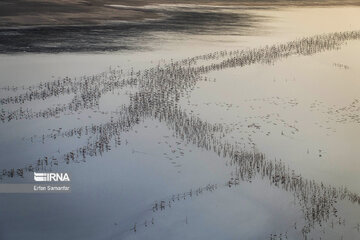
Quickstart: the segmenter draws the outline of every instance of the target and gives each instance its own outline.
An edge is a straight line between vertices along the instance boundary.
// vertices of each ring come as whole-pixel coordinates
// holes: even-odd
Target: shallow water
[[[32,182],[33,171],[69,172],[73,192],[66,194],[1,194],[0,237],[6,239],[40,238],[63,239],[348,239],[359,239],[359,172],[360,95],[358,53],[360,49],[359,32],[347,33],[360,30],[360,7],[308,8],[222,8],[198,9],[191,6],[175,6],[166,10],[170,17],[155,23],[137,23],[130,42],[106,33],[107,40],[99,41],[98,35],[89,38],[94,44],[71,44],[80,36],[88,36],[86,29],[75,35],[68,30],[64,42],[75,48],[48,48],[45,42],[58,41],[56,33],[41,41],[30,32],[28,36],[34,53],[20,54],[21,49],[15,42],[0,56],[2,121],[0,125],[0,143],[2,182]],[[237,65],[226,64],[219,68],[210,65],[234,58],[242,62]],[[131,47],[122,48],[117,42],[109,48],[106,43],[115,39],[131,43]],[[24,172],[23,177],[10,172],[19,168]],[[249,59],[243,56],[256,56],[264,50],[266,54]],[[287,43],[294,40],[294,46],[303,46],[297,50]],[[263,47],[274,44],[276,52]],[[112,30],[127,28],[127,23]],[[209,70],[202,70],[201,66],[211,66]],[[195,28],[187,28],[192,21]],[[104,53],[100,50],[118,50]],[[346,32],[339,36],[333,32]]]

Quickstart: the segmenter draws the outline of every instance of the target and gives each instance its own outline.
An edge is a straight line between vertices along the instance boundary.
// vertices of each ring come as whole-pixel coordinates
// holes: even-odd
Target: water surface
[[[175,5],[167,8],[155,7],[168,16],[160,20],[143,23],[128,23],[94,27],[19,29],[1,32],[1,106],[0,142],[2,182],[31,182],[35,171],[68,172],[71,177],[72,192],[68,194],[0,194],[1,215],[0,236],[5,239],[217,239],[357,239],[359,235],[359,164],[360,102],[359,89],[360,7],[308,8],[269,8],[219,7],[195,8],[191,5]],[[10,41],[6,34],[23,36],[24,42]]]

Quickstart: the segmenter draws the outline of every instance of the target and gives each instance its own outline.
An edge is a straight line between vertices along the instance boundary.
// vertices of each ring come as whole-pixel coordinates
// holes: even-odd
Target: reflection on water
[[[266,72],[283,64],[287,67],[326,54],[356,49],[360,35],[360,31],[342,31],[299,38],[288,42],[239,50],[224,50],[177,60],[162,60],[157,64],[137,70],[133,68],[111,67],[102,73],[24,83],[19,85],[2,84],[0,102],[1,151],[6,158],[1,163],[1,182],[18,182],[31,180],[33,171],[70,171],[74,191],[69,196],[1,195],[0,204],[7,204],[0,222],[0,236],[7,238],[38,238],[44,236],[56,239],[190,239],[197,235],[199,239],[232,239],[241,237],[247,239],[355,239],[359,237],[359,211],[360,197],[355,185],[329,182],[316,175],[304,174],[302,165],[308,165],[305,158],[296,165],[290,159],[303,156],[295,151],[280,160],[278,156],[287,145],[276,148],[279,136],[301,148],[303,143],[297,137],[309,124],[301,125],[308,119],[297,108],[304,101],[291,92],[293,88],[288,85],[298,81],[294,76],[288,77],[287,69],[281,69],[284,79],[274,79]],[[201,33],[225,34],[236,28],[239,32],[256,24],[258,18],[233,12],[226,8],[192,9],[178,7],[163,9],[144,9],[148,11],[159,11],[170,15],[151,24],[151,30],[143,35],[155,31],[173,31],[191,34],[195,31]],[[338,129],[331,121],[348,126],[355,133],[359,122],[360,103],[356,98],[330,106],[321,101],[309,99],[309,110],[323,114],[325,118],[316,117],[317,125],[329,135]],[[73,48],[31,47],[31,51],[65,51],[108,50],[98,39],[97,33],[93,36],[94,45],[75,44]],[[354,88],[359,85],[348,76],[354,73],[353,63],[337,59],[329,65]],[[332,150],[306,146],[305,155],[313,159],[331,159]],[[295,91],[304,96],[304,92],[320,97],[316,91],[325,87],[312,80],[310,89],[304,80]],[[266,74],[264,83],[246,75],[235,75],[249,72],[253,66]],[[269,97],[267,92],[275,93],[273,84],[278,81],[288,95]],[[81,27],[64,38],[64,43],[76,42],[76,33]],[[235,82],[225,82],[233,77],[244,84],[244,89],[237,87]],[[323,167],[316,174],[332,165],[340,167],[342,163],[321,163]],[[19,43],[14,43],[6,52],[20,51]],[[341,90],[329,77],[327,88]],[[286,112],[297,119],[293,122],[281,115]],[[263,144],[263,140],[277,133],[276,139]],[[100,31],[114,31],[113,27],[103,27]],[[314,138],[314,127],[309,127],[310,136]],[[247,105],[237,104],[243,96]],[[228,23],[226,28],[221,28],[220,21]],[[110,42],[114,39],[111,33],[106,33]],[[337,146],[337,151],[342,154],[343,146]],[[53,35],[58,40],[59,35],[55,28]],[[345,159],[344,165],[351,163],[352,159]],[[194,21],[193,28],[184,28]],[[42,217],[33,219],[34,213]],[[135,29],[135,39],[140,29]],[[357,150],[348,149],[353,155]],[[230,98],[234,90],[236,98]],[[222,102],[217,101],[218,93]]]

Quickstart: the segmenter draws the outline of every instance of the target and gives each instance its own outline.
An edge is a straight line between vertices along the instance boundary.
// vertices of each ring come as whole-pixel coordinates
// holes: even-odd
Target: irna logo
[[[38,181],[42,182],[49,181],[47,182],[56,181],[70,181],[70,179],[67,173],[38,173],[34,172],[34,180],[40,182]]]

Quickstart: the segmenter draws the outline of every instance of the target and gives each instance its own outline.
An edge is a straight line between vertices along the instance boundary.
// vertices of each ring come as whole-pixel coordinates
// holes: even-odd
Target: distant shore
[[[125,21],[142,21],[148,19],[156,19],[161,17],[161,13],[155,10],[151,10],[151,6],[162,4],[193,4],[218,5],[269,6],[283,6],[287,5],[300,6],[313,6],[360,5],[359,1],[351,0],[336,1],[332,0],[321,0],[317,1],[303,0],[280,0],[276,1],[256,0],[251,1],[247,0],[233,0],[227,1],[205,0],[196,1],[184,0],[90,0],[2,0],[0,3],[0,29],[21,27],[60,26],[98,25],[109,24]],[[121,5],[121,7],[116,7],[113,5]]]

